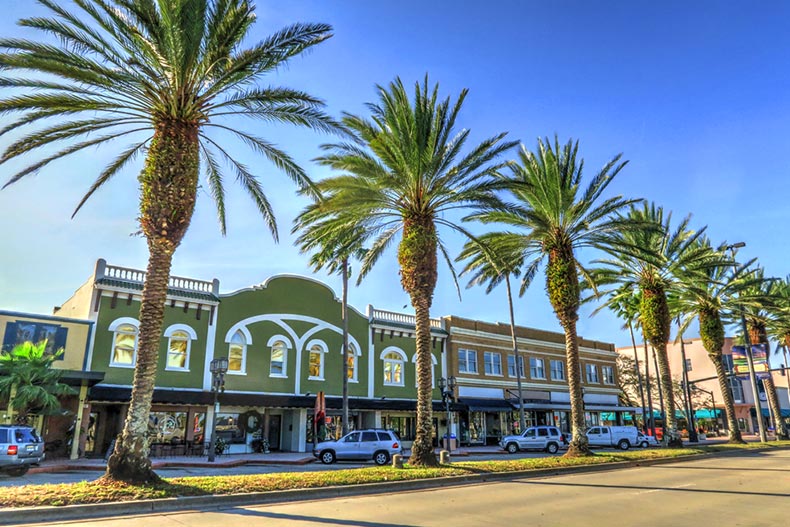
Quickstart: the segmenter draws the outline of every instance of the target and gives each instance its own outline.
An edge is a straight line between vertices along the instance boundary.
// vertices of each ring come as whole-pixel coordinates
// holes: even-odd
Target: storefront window
[[[233,443],[238,444],[246,443],[246,435],[239,422],[239,414],[231,414],[221,413],[217,415],[217,425],[216,427],[217,437],[229,444]]]
[[[167,442],[179,442],[184,440],[186,436],[187,422],[187,412],[150,412],[149,417],[148,434],[150,442],[164,443]]]
[[[194,415],[192,426],[193,428],[193,439],[195,443],[203,443],[205,440],[205,429],[206,413],[199,413]]]
[[[600,418],[599,413],[595,412],[585,412],[585,422],[587,427],[596,426],[600,426]]]
[[[416,417],[398,416],[383,416],[384,427],[393,430],[398,434],[402,441],[411,441],[415,439],[416,435]]]

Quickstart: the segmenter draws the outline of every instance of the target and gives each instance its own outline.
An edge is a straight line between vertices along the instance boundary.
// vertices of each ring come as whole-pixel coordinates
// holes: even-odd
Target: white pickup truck
[[[639,445],[638,437],[639,433],[637,428],[633,426],[596,426],[589,429],[586,433],[590,447],[614,447],[627,451],[630,447]]]

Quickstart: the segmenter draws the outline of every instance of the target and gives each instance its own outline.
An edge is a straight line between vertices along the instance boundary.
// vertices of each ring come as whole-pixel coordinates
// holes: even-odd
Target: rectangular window
[[[459,373],[478,373],[476,350],[459,349],[458,353],[459,361]]]
[[[596,365],[592,364],[586,364],[585,369],[586,367],[586,375],[587,383],[597,384],[599,383],[598,370]]]
[[[285,343],[281,341],[276,341],[271,348],[270,376],[279,376],[283,377],[286,375],[285,371],[286,349]]]
[[[516,377],[515,364],[515,355],[508,355],[507,359],[508,361],[508,375],[511,377]],[[524,360],[525,359],[521,356],[518,357],[519,369],[519,375],[523,378],[525,377]]]
[[[564,365],[563,361],[559,360],[550,360],[551,374],[551,379],[555,381],[564,381],[565,379]]]
[[[323,352],[320,350],[311,350],[309,356],[309,376],[312,378],[322,378],[322,362]]]
[[[244,351],[243,347],[239,345],[231,344],[229,348],[229,365],[228,369],[232,372],[239,372],[243,371],[243,359]]]
[[[744,401],[742,384],[741,381],[736,378],[730,378],[729,381],[734,401],[739,403]]]
[[[187,333],[180,331],[175,331],[170,337],[169,341],[166,365],[166,370],[188,370],[188,359],[190,343],[190,338]]]
[[[484,363],[485,373],[488,375],[502,375],[502,371],[501,356],[499,353],[491,352],[484,352]]]
[[[530,374],[531,378],[536,379],[546,379],[545,375],[544,364],[543,359],[530,358]]]
[[[615,385],[614,375],[614,371],[612,366],[602,366],[602,373],[603,383],[607,385]]]

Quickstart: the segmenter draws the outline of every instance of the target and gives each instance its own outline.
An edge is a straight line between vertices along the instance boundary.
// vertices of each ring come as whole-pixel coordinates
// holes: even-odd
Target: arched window
[[[138,341],[138,329],[135,325],[128,323],[122,323],[117,325],[114,329],[113,345],[110,366],[125,367],[134,367],[136,360],[136,356]]]
[[[229,359],[228,372],[245,373],[246,363],[247,339],[240,329],[232,335],[229,345],[229,350],[228,357]]]
[[[347,352],[346,361],[346,366],[347,376],[350,381],[355,382],[357,381],[357,368],[358,360],[357,362],[358,352],[356,348],[353,343],[349,343]]]
[[[191,345],[191,341],[198,338],[196,332],[189,326],[182,324],[176,324],[167,328],[164,333],[165,337],[169,338],[165,370],[189,371],[189,361]]]
[[[324,380],[324,356],[327,351],[326,345],[321,341],[316,340],[307,343],[308,355],[308,377],[312,380]]]
[[[435,389],[436,383],[436,379],[435,370],[438,363],[435,355],[431,354],[431,378],[432,382],[431,387]],[[419,379],[417,375],[416,369],[417,355],[415,354],[412,358],[412,362],[415,366],[415,387],[419,387]]]
[[[394,350],[386,350],[382,353],[384,381],[384,385],[404,386],[404,367],[405,357],[400,351],[392,349]]]
[[[281,377],[286,377],[287,346],[286,342],[280,340],[276,340],[271,345],[270,376]]]

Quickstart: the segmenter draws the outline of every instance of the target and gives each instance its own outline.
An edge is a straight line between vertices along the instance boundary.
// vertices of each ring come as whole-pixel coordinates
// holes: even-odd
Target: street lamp
[[[743,304],[739,304],[742,328],[744,333],[744,337],[749,375],[754,401],[754,405],[760,438],[760,442],[767,442],[767,437],[765,428],[763,423],[762,414],[753,360],[750,338],[746,321],[745,310]],[[746,246],[745,242],[739,242],[724,247],[724,250],[731,250],[733,261],[735,258],[736,249],[741,248]]]
[[[718,422],[718,417],[715,402],[714,392],[694,385],[692,390],[700,391],[709,394],[711,398],[712,414],[714,428],[714,432],[717,437],[719,433]]]
[[[441,377],[438,382],[442,397],[442,400],[445,405],[447,416],[448,429],[447,436],[447,442],[446,446],[448,450],[452,450],[451,443],[451,438],[454,426],[450,408],[450,404],[454,399],[454,391],[457,384],[455,376],[450,376],[446,379]]]
[[[214,394],[214,416],[212,420],[212,425],[210,443],[208,455],[208,462],[215,462],[216,438],[216,427],[219,410],[218,394],[225,391],[225,375],[228,370],[229,360],[225,357],[213,359],[210,363],[210,371],[212,375],[212,385],[211,389]]]

